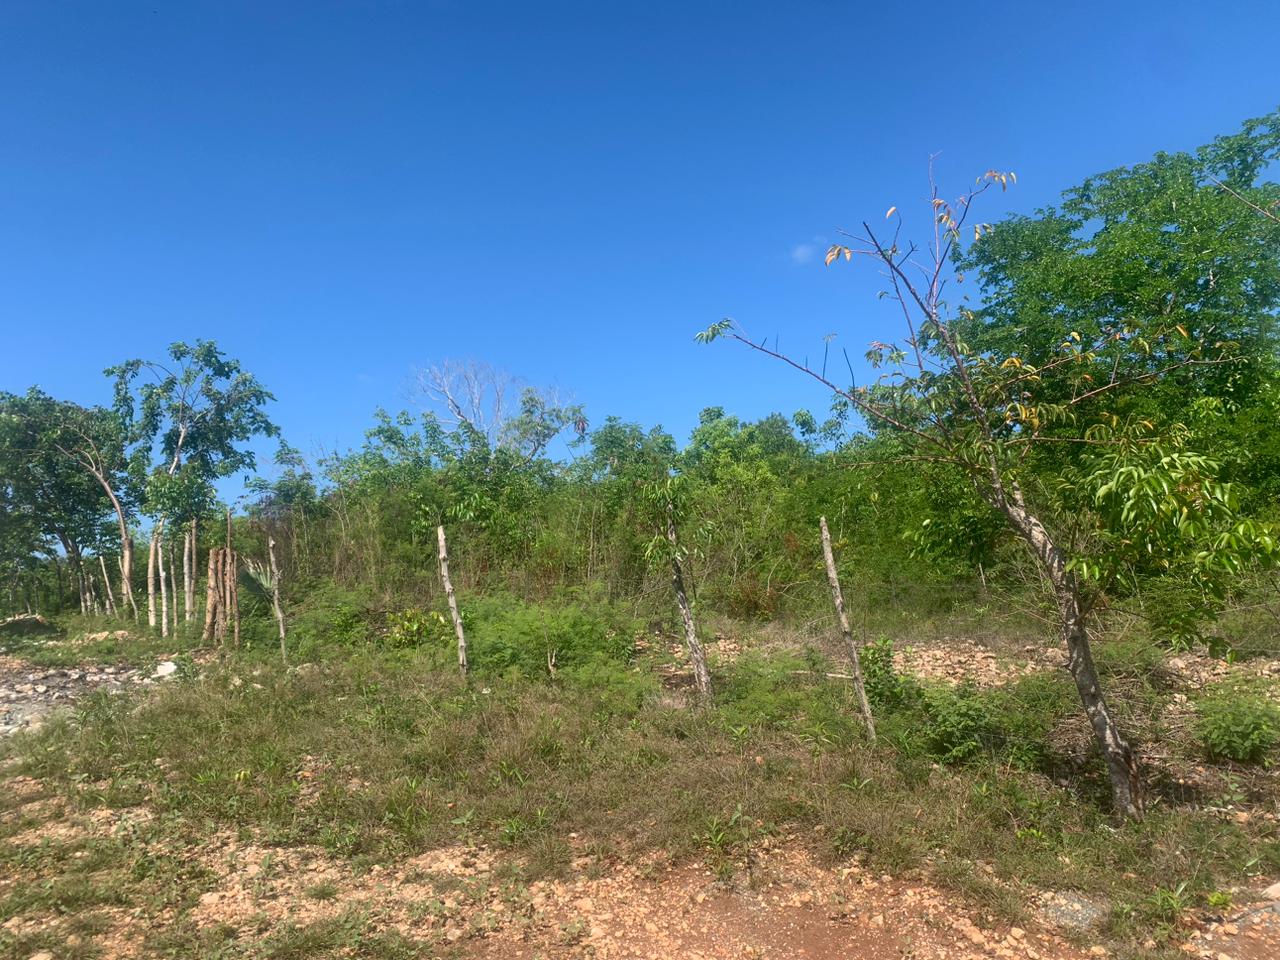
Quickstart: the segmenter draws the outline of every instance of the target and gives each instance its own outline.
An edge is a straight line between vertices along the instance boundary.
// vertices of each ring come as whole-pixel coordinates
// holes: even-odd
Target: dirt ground
[[[568,877],[525,885],[512,883],[502,853],[478,846],[452,846],[363,872],[317,848],[270,848],[220,834],[188,847],[158,840],[156,852],[177,852],[204,865],[213,879],[186,918],[200,928],[230,930],[244,944],[289,924],[306,925],[358,910],[370,933],[393,931],[421,945],[424,956],[446,955],[467,958],[614,958],[618,960],[781,958],[832,960],[1026,958],[1030,960],[1071,960],[1108,955],[1085,927],[1097,909],[1069,893],[1046,893],[1041,903],[1029,904],[1029,920],[1023,928],[995,922],[977,905],[940,890],[915,873],[897,876],[871,871],[855,861],[831,866],[814,861],[795,835],[768,839],[728,881],[702,865],[672,864],[656,857],[632,864],[577,858]],[[9,839],[18,846],[67,843],[134,832],[151,818],[145,809],[71,811],[62,800],[48,800],[36,779],[10,776],[3,789],[18,801],[0,820],[22,817],[39,823]],[[1280,955],[1280,888],[1218,920],[1190,917],[1183,923],[1185,955],[1213,960],[1273,960]],[[105,960],[141,957],[149,940],[175,918],[118,911],[93,943]],[[60,922],[56,916],[4,917],[1,931],[22,936]],[[25,881],[21,875],[0,876],[0,901]]]

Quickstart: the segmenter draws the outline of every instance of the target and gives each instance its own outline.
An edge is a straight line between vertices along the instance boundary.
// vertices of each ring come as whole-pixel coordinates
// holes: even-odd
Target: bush
[[[363,642],[370,634],[369,621],[373,614],[367,598],[357,591],[345,589],[331,583],[323,583],[296,604],[290,614],[290,646],[303,655],[317,648],[335,642],[348,645]]]
[[[1058,720],[1075,712],[1073,691],[1063,676],[1033,675],[1005,687],[983,690],[967,685],[956,687],[913,684],[897,705],[881,711],[878,717],[887,738],[905,752],[926,756],[945,763],[962,763],[986,757],[1023,769],[1042,771],[1050,760],[1049,735]]]
[[[962,762],[990,752],[997,746],[1000,738],[992,712],[982,696],[972,688],[953,690],[946,688],[929,689],[925,697],[929,719],[927,738],[931,752],[945,763]]]
[[[716,678],[715,696],[725,723],[731,731],[744,731],[754,728],[769,728],[789,731],[808,743],[848,743],[860,736],[862,727],[851,692],[844,683],[830,683],[821,675],[831,669],[831,665],[811,650],[804,656],[767,656],[755,652],[746,654]]]
[[[478,670],[529,677],[540,676],[600,663],[625,664],[631,659],[634,647],[635,622],[616,605],[579,594],[565,600],[542,603],[529,603],[503,596],[481,598],[464,606],[463,615],[467,629],[469,662]],[[447,631],[448,643],[452,643],[452,629]]]
[[[444,616],[437,611],[426,611],[415,607],[388,614],[386,631],[384,635],[385,642],[392,647],[404,648],[421,646],[435,640],[443,634],[451,639],[454,631]]]
[[[1211,699],[1200,704],[1198,730],[1202,744],[1211,755],[1241,762],[1259,762],[1280,740],[1280,707],[1258,696],[1240,695]]]
[[[896,707],[916,699],[919,694],[918,684],[913,678],[899,674],[894,667],[892,641],[884,636],[863,646],[859,658],[863,674],[865,687],[869,698],[875,707]]]

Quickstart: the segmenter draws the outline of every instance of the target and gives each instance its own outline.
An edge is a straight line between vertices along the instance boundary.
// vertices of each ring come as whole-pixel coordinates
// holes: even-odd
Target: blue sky
[[[214,338],[277,393],[273,414],[291,441],[308,453],[358,444],[375,408],[407,406],[410,369],[444,358],[478,358],[573,395],[597,423],[610,413],[687,434],[700,408],[717,403],[745,417],[826,405],[814,387],[742,350],[694,345],[693,334],[726,314],[798,353],[820,354],[822,336],[835,331],[853,356],[896,328],[869,269],[823,269],[820,253],[840,230],[893,206],[918,211],[930,153],[954,194],[991,166],[1018,172],[1018,187],[985,207],[982,220],[1039,206],[1088,174],[1203,142],[1280,103],[1280,71],[1267,45],[1280,27],[1276,3],[859,3],[822,0],[720,3],[216,2],[5,2],[0,18],[0,389],[42,388],[85,403],[109,399],[101,368],[130,356],[159,356],[171,339]]]

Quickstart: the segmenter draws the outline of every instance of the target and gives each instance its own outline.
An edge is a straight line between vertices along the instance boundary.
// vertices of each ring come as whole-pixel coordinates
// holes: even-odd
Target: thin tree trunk
[[[443,525],[437,527],[439,570],[456,636],[459,667],[461,672],[466,675],[468,668],[466,640],[462,620],[459,613],[454,590],[449,572],[447,547],[445,529]]]
[[[1139,765],[1131,747],[1116,722],[1102,693],[1087,631],[1087,612],[1082,601],[1079,583],[1075,573],[1068,568],[1065,556],[1053,541],[1043,524],[1022,506],[1020,492],[1014,491],[1014,502],[1005,504],[1004,510],[1034,552],[1052,587],[1058,607],[1060,633],[1067,648],[1068,666],[1108,771],[1115,811],[1122,816],[1140,820],[1143,815],[1143,797]]]
[[[238,599],[238,566],[233,544],[232,510],[228,508],[226,512],[226,568],[227,616],[230,622],[234,645],[238,649],[240,645],[240,623]]]
[[[68,537],[59,532],[58,537],[66,554],[69,569],[74,573],[81,613],[85,615],[88,611],[87,592],[84,577],[84,572],[78,545]]]
[[[827,520],[823,515],[820,520],[821,541],[829,583],[844,644],[850,661],[853,683],[869,738],[873,744],[876,740],[876,733],[874,721],[864,684],[858,649],[853,637],[845,609],[842,591],[837,572]]]
[[[166,543],[165,547],[166,559],[169,569],[170,592],[172,597],[171,616],[172,631],[176,636],[179,620],[179,606],[176,576],[176,567],[172,561],[172,546]]]
[[[150,540],[149,550],[147,580],[148,594],[148,624],[153,631],[157,624],[156,613],[156,532],[153,528]]]
[[[678,537],[674,519],[674,506],[668,502],[667,512],[666,535],[671,551],[672,583],[683,622],[686,649],[693,667],[696,688],[701,698],[705,698],[710,695],[711,683],[704,650],[697,636],[692,610],[684,585],[684,577],[679,555]]]
[[[165,547],[163,537],[163,522],[160,523],[158,532],[152,536],[157,538],[156,554],[161,603],[160,612],[161,637],[169,637],[169,592],[167,582],[165,562]]]
[[[184,622],[191,622],[194,618],[194,542],[195,522],[193,518],[183,536],[183,589]]]
[[[272,598],[274,613],[277,620],[282,661],[287,665],[286,631],[284,618],[280,598],[281,575],[275,552],[275,539],[269,535],[267,543],[271,577],[272,577]]]
[[[239,601],[238,559],[234,551],[229,551],[231,560],[231,568],[230,572],[232,601],[231,612],[233,623],[233,638],[234,644],[238,650],[241,643],[241,623]]]
[[[105,559],[102,554],[99,554],[100,563],[104,587],[106,592],[106,607],[108,614],[114,615],[116,611],[113,593]]]
[[[205,618],[202,636],[202,642],[207,643],[213,639],[215,619],[218,607],[218,599],[220,595],[220,590],[218,582],[218,571],[220,567],[219,549],[213,548],[209,552],[207,577]]]
[[[129,606],[135,619],[139,616],[132,590],[132,579],[134,544],[128,529],[127,519],[122,505],[106,475],[96,470],[91,471],[108,496],[116,515],[121,543],[121,587],[124,600]],[[149,617],[150,625],[154,627],[154,617]]]
[[[63,608],[63,600],[66,590],[66,585],[64,581],[62,566],[58,560],[56,554],[51,554],[50,558],[52,562],[55,572],[56,584],[56,591],[55,596],[57,603],[57,608],[60,613]]]

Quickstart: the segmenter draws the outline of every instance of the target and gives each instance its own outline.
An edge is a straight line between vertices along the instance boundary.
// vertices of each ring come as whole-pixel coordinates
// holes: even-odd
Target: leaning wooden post
[[[851,665],[852,678],[862,714],[870,740],[874,743],[877,739],[872,713],[865,689],[858,650],[853,638],[846,613],[832,548],[830,535],[825,515],[820,518],[821,539],[828,578],[843,640]]]
[[[440,575],[445,592],[457,640],[458,659],[460,671],[465,675],[468,669],[466,642],[463,623],[458,610],[455,593],[449,573],[445,529],[443,525],[437,527],[438,543],[438,558]]]
[[[267,544],[272,586],[272,600],[274,612],[277,621],[282,661],[287,665],[286,633],[284,617],[280,600],[281,575],[274,548],[275,544],[274,538],[268,534]]]
[[[683,623],[686,649],[693,667],[696,687],[700,696],[706,698],[710,693],[710,678],[704,650],[697,636],[695,623],[691,607],[684,585],[677,531],[674,516],[674,506],[669,499],[667,505],[666,528],[666,537],[670,548],[673,586]]]

